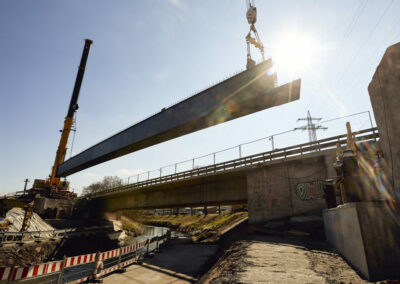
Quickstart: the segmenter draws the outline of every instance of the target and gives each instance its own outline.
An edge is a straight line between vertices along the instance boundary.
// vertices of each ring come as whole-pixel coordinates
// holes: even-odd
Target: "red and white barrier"
[[[10,274],[9,273],[8,278],[3,279],[18,280],[33,277],[48,274],[57,272],[62,270],[63,261],[61,260],[62,261],[57,261],[45,263],[33,266],[27,267],[23,267],[15,268],[10,276]]]
[[[7,267],[5,268],[0,268],[0,280],[8,280],[10,276],[11,271],[11,267]]]
[[[88,254],[79,256],[75,256],[66,258],[65,266],[64,266],[65,268],[83,264],[93,262],[95,261],[95,253],[91,254]]]
[[[69,257],[64,260],[54,261],[27,267],[16,267],[18,268],[6,267],[0,268],[0,280],[19,280],[53,273],[60,272],[63,268],[67,268],[88,263],[95,262],[96,253],[77,256]],[[153,238],[127,246],[112,250],[100,253],[100,260],[104,260],[133,252],[148,245],[159,238]],[[137,261],[137,257],[134,257],[117,265],[102,271],[100,275],[104,275],[128,265]],[[92,276],[88,276],[70,283],[79,283],[88,280]]]

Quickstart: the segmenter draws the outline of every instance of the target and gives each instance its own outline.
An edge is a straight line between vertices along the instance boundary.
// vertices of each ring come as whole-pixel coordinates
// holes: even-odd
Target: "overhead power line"
[[[388,5],[373,28],[356,53],[353,57],[352,60],[349,61],[349,63],[343,72],[341,72],[341,75],[338,80],[335,86],[338,86],[340,82],[341,82],[345,75],[353,64],[361,52],[365,47],[367,43],[373,34],[375,33],[376,29],[379,25],[386,14],[387,13],[394,2],[394,0],[392,0]]]
[[[340,47],[339,52],[337,56],[338,57],[340,56],[343,50],[345,45],[346,45],[347,41],[352,33],[361,15],[369,0],[363,1],[365,0],[362,0],[359,5],[354,16],[353,15],[353,19],[339,44]]]

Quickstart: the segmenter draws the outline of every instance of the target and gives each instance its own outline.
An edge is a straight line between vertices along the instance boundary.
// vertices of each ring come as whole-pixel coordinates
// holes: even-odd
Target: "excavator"
[[[81,59],[72,95],[67,114],[64,121],[64,125],[62,131],[60,129],[61,135],[51,173],[47,179],[35,179],[32,188],[24,191],[22,195],[5,196],[0,199],[0,212],[3,216],[8,208],[16,207],[23,208],[25,212],[24,220],[21,230],[22,231],[26,230],[29,226],[29,220],[32,214],[34,206],[34,201],[38,196],[53,199],[77,199],[77,195],[69,190],[69,182],[58,177],[57,176],[57,169],[60,164],[64,162],[67,150],[67,146],[69,137],[74,125],[74,117],[78,107],[77,103],[88,57],[91,46],[93,42],[89,39],[85,39],[85,42]],[[9,223],[6,218],[4,222],[0,222],[0,230],[7,230]]]

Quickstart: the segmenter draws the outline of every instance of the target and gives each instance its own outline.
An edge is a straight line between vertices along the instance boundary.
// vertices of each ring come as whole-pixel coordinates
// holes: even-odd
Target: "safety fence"
[[[347,142],[347,134],[344,134],[336,136],[283,148],[275,149],[271,151],[264,152],[228,161],[194,169],[144,181],[113,188],[106,189],[102,191],[86,195],[86,197],[97,197],[151,186],[158,184],[177,181],[202,176],[224,172],[261,164],[274,160],[305,155],[306,154],[326,150],[335,149],[337,144],[344,146]],[[371,128],[351,133],[356,137],[356,141],[360,143],[377,139],[379,135],[376,128]]]
[[[87,227],[79,229],[75,228],[63,229],[42,231],[20,232],[0,232],[0,247],[32,242],[37,242],[49,240],[53,240],[66,238],[74,236],[94,234],[108,229],[112,231],[112,226],[106,225],[108,226],[97,226]]]
[[[165,235],[149,238],[131,245],[125,246],[120,248],[107,251],[69,257],[66,257],[62,260],[54,261],[26,267],[6,267],[0,268],[0,283],[74,283],[78,283],[98,278],[117,270],[120,270],[129,265],[136,262],[145,255],[157,250],[171,238],[171,231],[168,231]]]

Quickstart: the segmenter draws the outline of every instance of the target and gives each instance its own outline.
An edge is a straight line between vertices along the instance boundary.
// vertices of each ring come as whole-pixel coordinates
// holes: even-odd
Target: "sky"
[[[2,0],[0,7],[0,194],[22,190],[25,179],[45,178],[50,173],[75,80],[85,38],[93,40],[79,99],[79,109],[77,113],[77,129],[73,145],[71,135],[67,158],[168,106],[217,82],[244,68],[246,64],[246,50],[245,37],[250,29],[245,16],[246,9],[245,0],[193,1],[186,0],[108,1],[103,0],[69,1],[34,0],[26,1]],[[209,128],[142,150],[85,170],[68,177],[72,189],[79,193],[83,187],[100,180],[105,176],[119,176],[125,180],[132,175],[190,159],[301,126],[297,119],[306,116],[308,109],[312,116],[327,120],[360,112],[364,113],[324,124],[328,129],[317,133],[319,138],[345,133],[345,122],[350,121],[354,130],[371,127],[367,111],[372,112],[367,87],[386,48],[400,40],[400,0],[314,0],[292,1],[256,0],[258,19],[256,26],[265,48],[266,57],[273,57],[279,85],[301,76],[302,84],[300,100]],[[298,131],[274,137],[275,147],[282,147],[308,141],[308,132]],[[270,150],[272,146],[270,139],[243,146],[243,155]],[[217,154],[217,161],[233,158],[239,154],[235,149]],[[208,164],[211,156],[196,160],[196,166]],[[252,48],[252,56],[259,61],[261,56]],[[178,171],[189,165],[180,163]],[[173,168],[165,167],[163,175]],[[156,169],[151,175],[159,174]]]

